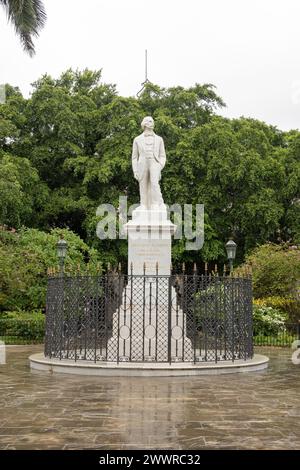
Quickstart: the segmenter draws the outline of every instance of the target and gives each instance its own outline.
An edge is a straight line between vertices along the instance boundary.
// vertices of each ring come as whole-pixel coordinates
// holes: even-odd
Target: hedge
[[[0,316],[0,340],[4,341],[7,344],[19,344],[42,343],[44,339],[45,327],[45,316],[40,312],[24,313],[26,312],[3,312]]]

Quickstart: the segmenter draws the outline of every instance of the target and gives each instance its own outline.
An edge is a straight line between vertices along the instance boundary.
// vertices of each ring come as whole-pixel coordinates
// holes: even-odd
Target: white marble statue
[[[164,204],[159,183],[161,176],[161,171],[164,167],[166,162],[166,156],[163,139],[154,133],[154,121],[151,116],[147,116],[142,121],[141,126],[143,129],[143,133],[134,139],[132,154],[132,164],[134,176],[139,181],[140,197],[140,201],[141,209],[156,209],[160,207],[164,207]]]

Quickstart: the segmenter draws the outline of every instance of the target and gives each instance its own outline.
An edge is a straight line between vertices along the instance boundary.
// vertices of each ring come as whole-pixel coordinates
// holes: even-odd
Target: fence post
[[[64,277],[63,272],[61,272],[58,278],[59,286],[60,306],[59,311],[61,316],[60,321],[60,343],[59,341],[60,347],[59,358],[62,359],[62,350],[65,350],[64,333]]]
[[[172,290],[171,276],[169,276],[168,281],[168,361],[171,366],[172,361],[171,352],[171,334],[172,336],[171,323],[172,305],[171,306],[172,299],[172,295],[171,288]]]

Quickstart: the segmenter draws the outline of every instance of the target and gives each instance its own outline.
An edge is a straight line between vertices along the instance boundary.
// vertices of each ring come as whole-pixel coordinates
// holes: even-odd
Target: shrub
[[[230,291],[230,285],[228,286],[225,284],[221,284],[219,285],[214,283],[208,287],[204,290],[197,292],[195,296],[195,315],[197,320],[200,321],[204,315],[209,316],[212,314],[212,318],[218,318],[218,320],[224,319],[225,315],[225,306],[228,301],[228,290]],[[206,306],[213,304],[214,308],[213,315],[211,311],[207,311]]]
[[[288,315],[288,321],[292,323],[296,323],[300,318],[300,300],[296,298],[291,298],[276,296],[269,296],[271,297],[266,297],[254,300],[254,304],[257,306],[264,306],[273,308],[281,311]]]
[[[49,234],[35,229],[28,229],[24,228],[18,232],[14,233],[3,230],[0,230],[0,311],[9,310],[31,311],[45,307],[47,277],[46,273],[49,266],[57,265],[56,244],[62,232],[68,244],[68,251],[66,259],[66,267],[73,269],[79,265],[83,270],[88,263],[91,273],[95,269],[99,259],[99,255],[97,251],[89,247],[74,233],[66,229],[53,229]]]
[[[285,332],[285,324],[287,319],[287,315],[277,309],[270,307],[261,305],[261,307],[254,302],[253,309],[253,330],[254,336],[260,335],[267,336],[277,335],[281,332]]]
[[[253,292],[255,298],[275,296],[296,298],[297,285],[300,279],[300,250],[290,250],[287,246],[283,245],[265,244],[255,249],[246,259],[246,266],[251,265],[253,273]]]
[[[28,313],[22,312],[3,312],[0,316],[0,338],[3,338],[6,343],[11,344],[38,342],[42,342],[44,337],[45,327],[45,316],[41,312],[37,311],[37,312]]]

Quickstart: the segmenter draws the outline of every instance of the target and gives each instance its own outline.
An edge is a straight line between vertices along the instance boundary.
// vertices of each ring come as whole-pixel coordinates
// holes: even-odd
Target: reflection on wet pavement
[[[300,449],[300,365],[294,365],[291,361],[291,350],[278,348],[257,348],[256,352],[264,353],[270,357],[269,369],[260,372],[194,377],[141,377],[118,378],[82,377],[67,375],[55,375],[29,371],[28,355],[41,351],[42,346],[12,346],[7,348],[7,365],[0,365],[0,449],[76,449],[80,448],[111,449]]]

